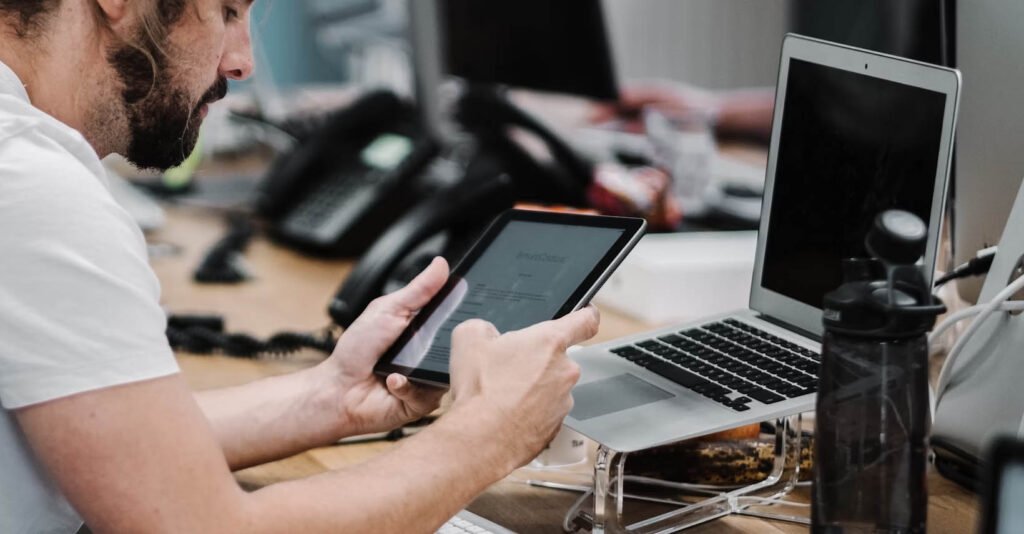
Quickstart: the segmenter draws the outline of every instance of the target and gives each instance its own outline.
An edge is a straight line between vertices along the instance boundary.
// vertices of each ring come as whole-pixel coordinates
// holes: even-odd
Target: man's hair
[[[4,16],[9,19],[15,34],[20,38],[25,38],[35,34],[44,24],[46,15],[52,13],[62,0],[0,0],[0,15]]]
[[[140,23],[142,36],[147,42],[128,43],[145,49],[160,48],[159,44],[163,42],[169,27],[179,19],[190,0],[140,0]],[[53,14],[64,0],[0,0],[0,18],[7,18],[17,36],[21,38],[29,38],[38,36],[45,26],[49,16]],[[94,15],[101,28],[106,28],[102,12],[98,4],[92,3]]]
[[[139,22],[136,34],[123,40],[128,49],[117,54],[123,58],[128,54],[137,56],[136,65],[142,63],[147,64],[151,84],[141,91],[137,88],[129,89],[128,95],[132,101],[146,97],[156,82],[157,73],[163,64],[164,46],[170,27],[180,19],[187,5],[191,4],[193,0],[139,0],[135,3],[139,8]],[[0,0],[0,20],[6,19],[17,37],[23,39],[35,39],[44,36],[49,19],[57,10],[64,0]],[[100,31],[108,31],[107,21],[98,3],[92,1],[91,5],[93,17]]]

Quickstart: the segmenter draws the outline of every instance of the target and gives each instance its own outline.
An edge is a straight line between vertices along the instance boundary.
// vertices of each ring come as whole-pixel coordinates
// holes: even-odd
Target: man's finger
[[[396,398],[418,411],[428,411],[434,409],[439,404],[440,400],[444,393],[444,390],[439,388],[421,387],[408,380],[406,376],[392,372],[386,379],[386,384],[389,392]]]
[[[560,340],[563,350],[571,346],[587,340],[593,337],[597,334],[600,323],[600,314],[594,306],[588,306],[582,309],[555,320],[547,321],[531,327],[540,331],[545,331]]]
[[[430,300],[441,288],[447,280],[449,272],[446,260],[441,257],[435,257],[429,265],[424,270],[405,286],[391,294],[387,297],[391,304],[405,310],[415,311],[420,309],[427,304]]]
[[[452,334],[452,343],[458,342],[469,341],[479,339],[493,339],[499,337],[500,333],[495,326],[491,323],[481,319],[471,319],[457,325]]]
[[[395,373],[391,373],[386,378],[386,384],[387,388],[391,394],[401,399],[407,392],[410,388],[410,383],[407,377],[403,375]]]

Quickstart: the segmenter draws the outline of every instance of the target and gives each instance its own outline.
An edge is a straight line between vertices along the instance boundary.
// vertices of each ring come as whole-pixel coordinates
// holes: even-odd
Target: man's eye
[[[239,12],[235,9],[231,7],[225,7],[225,20],[228,21],[234,20],[239,18]]]

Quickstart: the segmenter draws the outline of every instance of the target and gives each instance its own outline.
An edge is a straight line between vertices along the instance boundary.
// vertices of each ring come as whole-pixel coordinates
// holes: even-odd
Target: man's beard
[[[112,51],[108,56],[108,61],[118,74],[124,85],[121,96],[127,116],[130,138],[125,157],[139,168],[150,168],[162,170],[179,165],[189,156],[197,144],[202,118],[200,111],[202,106],[223,98],[227,91],[227,81],[223,76],[196,102],[185,89],[175,86],[164,56],[158,50],[151,50],[157,72],[153,73],[154,64],[139,49],[123,46]]]

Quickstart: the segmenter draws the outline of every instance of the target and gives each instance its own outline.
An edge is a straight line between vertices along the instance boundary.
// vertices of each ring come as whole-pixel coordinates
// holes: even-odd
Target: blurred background
[[[615,62],[622,79],[668,78],[714,89],[774,85],[782,36],[789,31],[938,61],[940,2],[916,0],[864,0],[856,2],[834,0],[603,0]],[[287,2],[260,2],[255,5],[253,30],[261,52],[261,76],[284,88],[308,83],[366,82],[388,81],[397,84],[410,82],[407,0],[295,0]],[[919,26],[926,35],[909,35],[907,27]]]

